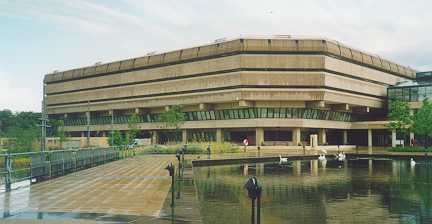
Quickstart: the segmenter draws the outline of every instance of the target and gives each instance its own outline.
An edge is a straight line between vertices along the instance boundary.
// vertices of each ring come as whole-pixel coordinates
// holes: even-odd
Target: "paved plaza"
[[[43,223],[49,223],[50,217],[61,218],[53,223],[61,223],[63,219],[73,218],[63,223],[74,223],[74,219],[95,220],[131,220],[135,217],[158,217],[169,191],[171,182],[165,169],[166,165],[175,158],[171,156],[147,155],[118,161],[96,167],[51,180],[14,190],[10,193],[0,193],[0,210],[6,219],[0,222],[13,218],[9,223],[22,223],[21,218],[29,217],[36,219],[47,219]],[[29,223],[40,223],[38,222],[25,222]],[[84,221],[90,223],[92,221]]]

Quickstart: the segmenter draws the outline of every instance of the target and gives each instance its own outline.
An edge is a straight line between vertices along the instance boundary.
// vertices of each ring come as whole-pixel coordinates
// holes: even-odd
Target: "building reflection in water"
[[[250,202],[245,193],[243,187],[248,175],[257,175],[259,182],[263,185],[262,212],[262,223],[350,223],[354,222],[373,223],[377,220],[388,223],[405,223],[409,221],[413,223],[432,223],[432,194],[431,187],[432,169],[428,170],[419,165],[415,168],[416,174],[412,176],[408,161],[359,159],[343,163],[344,168],[339,168],[340,163],[330,160],[320,166],[319,160],[305,161],[293,161],[283,165],[275,164],[255,164],[211,167],[209,179],[207,176],[207,168],[195,168],[195,181],[204,223],[247,223],[250,218]],[[302,169],[310,168],[310,172],[301,173]]]

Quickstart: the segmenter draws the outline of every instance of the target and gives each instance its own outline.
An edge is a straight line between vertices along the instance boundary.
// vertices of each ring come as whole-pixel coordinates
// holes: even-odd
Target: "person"
[[[244,147],[244,151],[245,153],[249,142],[248,141],[247,137],[243,140]]]

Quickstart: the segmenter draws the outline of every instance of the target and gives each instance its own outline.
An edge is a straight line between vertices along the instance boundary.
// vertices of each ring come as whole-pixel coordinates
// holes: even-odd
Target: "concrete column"
[[[301,141],[301,129],[299,128],[294,128],[292,131],[292,137],[293,143],[296,147]]]
[[[152,131],[151,142],[151,144],[155,145],[153,144],[158,144],[158,135],[157,131]]]
[[[347,130],[343,130],[343,144],[346,145],[348,144],[348,131]]]
[[[187,131],[188,130],[184,129],[182,131],[182,143],[185,144],[187,143]]]
[[[90,127],[91,119],[91,115],[90,111],[88,111],[84,114],[86,114],[87,123],[86,127],[87,125],[87,134],[86,147],[90,147]]]
[[[248,176],[248,164],[245,164],[243,170],[243,174],[244,176]]]
[[[297,161],[293,161],[293,174],[296,176],[301,176],[301,161],[299,160],[295,160]]]
[[[372,147],[373,146],[372,135],[372,129],[368,129],[368,147]]]
[[[223,142],[223,134],[222,129],[218,128],[220,129],[216,129],[216,142],[220,143]]]
[[[396,147],[396,130],[392,130],[391,137],[392,135],[391,139],[391,143],[392,147]]]
[[[262,128],[256,128],[255,132],[255,136],[256,146],[261,146],[264,140],[264,129]]]
[[[311,169],[310,171],[312,176],[318,176],[318,160],[311,160],[310,163],[310,169]]]
[[[368,129],[368,153],[371,154],[372,154],[372,148],[373,144],[372,137],[372,129]]]
[[[411,147],[411,140],[415,138],[415,136],[413,132],[410,132],[409,135],[410,137],[409,138],[410,142],[408,143]]]
[[[326,136],[326,130],[324,129],[320,129],[319,132],[319,138],[318,136],[319,140],[319,145],[323,145],[323,144],[327,143]]]

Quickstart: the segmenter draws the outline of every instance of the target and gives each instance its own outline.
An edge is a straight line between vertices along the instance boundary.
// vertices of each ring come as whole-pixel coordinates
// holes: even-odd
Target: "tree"
[[[177,130],[179,129],[181,125],[185,122],[185,114],[180,110],[182,110],[181,106],[175,105],[174,106],[170,106],[168,110],[163,113],[162,113],[160,118],[161,122],[165,123],[166,127],[169,128],[173,128]]]
[[[116,131],[113,131],[112,137],[111,134],[108,138],[108,141],[111,146],[117,146],[124,145],[125,140],[124,139],[123,135],[122,134],[119,130],[114,130]]]
[[[412,123],[412,117],[410,114],[410,110],[409,106],[407,102],[395,100],[390,103],[390,111],[388,115],[390,122],[388,125],[389,128],[403,134],[405,137],[408,129]]]
[[[413,127],[412,129],[415,134],[424,138],[424,144],[426,148],[428,146],[426,142],[428,137],[432,137],[432,103],[425,99],[422,106],[417,112],[414,116],[413,123]]]
[[[161,114],[160,119],[160,121],[164,123],[167,129],[168,128],[174,128],[175,133],[176,135],[179,131],[180,126],[185,122],[186,118],[185,119],[185,115],[182,111],[182,110],[181,106],[175,105],[174,106],[170,106],[168,110]]]
[[[67,136],[64,130],[64,121],[62,120],[54,120],[53,122],[52,120],[53,136],[54,136],[59,138],[60,144],[60,149],[64,148],[63,147],[63,142],[67,141]]]
[[[42,115],[40,113],[30,112],[23,112],[13,113],[9,110],[2,110],[0,113],[0,137],[9,138],[15,139],[16,144],[13,148],[13,151],[31,151],[33,148],[33,143],[40,137],[39,119]]]
[[[139,117],[135,112],[128,120],[128,129],[129,129],[126,135],[127,144],[131,144],[137,136],[139,132],[138,125],[138,124],[140,121]]]

